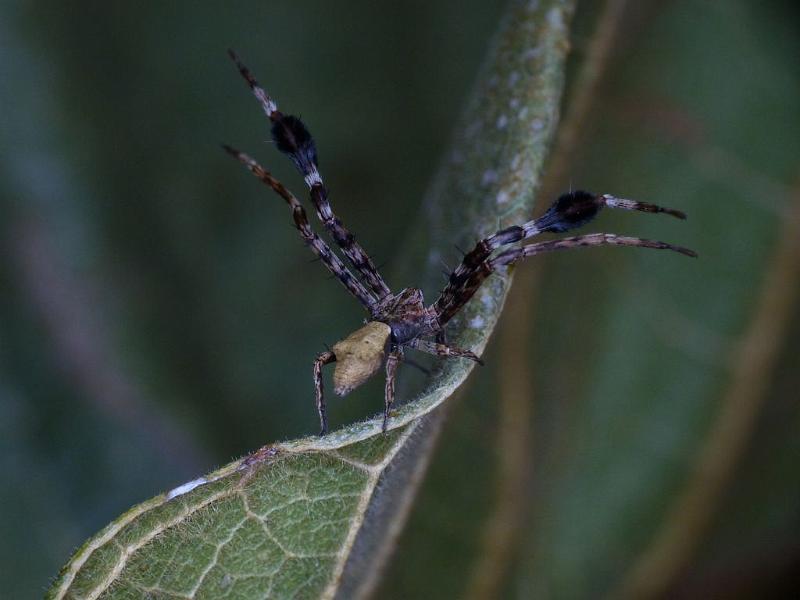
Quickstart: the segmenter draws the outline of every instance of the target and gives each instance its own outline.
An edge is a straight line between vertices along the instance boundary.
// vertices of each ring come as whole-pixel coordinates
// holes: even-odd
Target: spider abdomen
[[[334,390],[337,395],[343,396],[362,384],[374,374],[383,364],[386,349],[391,333],[391,329],[387,324],[376,321],[372,321],[335,344],[332,349],[336,359],[336,364],[333,377]]]

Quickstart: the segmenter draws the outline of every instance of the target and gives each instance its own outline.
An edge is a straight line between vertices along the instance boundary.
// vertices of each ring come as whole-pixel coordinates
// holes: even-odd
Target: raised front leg
[[[382,431],[385,433],[387,429],[389,414],[394,402],[395,392],[395,381],[397,368],[403,359],[403,352],[401,348],[394,348],[390,353],[387,359],[386,366],[385,397],[385,408],[382,426]]]
[[[333,352],[327,351],[318,355],[314,363],[313,369],[315,388],[316,403],[319,416],[321,429],[319,435],[322,436],[326,434],[328,429],[326,406],[324,399],[322,371],[322,366],[330,363],[335,362],[336,358]]]
[[[444,326],[450,319],[469,299],[480,284],[492,271],[492,267],[500,263],[490,262],[490,257],[494,251],[501,247],[529,239],[545,232],[562,233],[582,226],[592,221],[603,207],[654,213],[663,213],[682,219],[687,218],[683,212],[658,206],[653,204],[618,198],[609,194],[595,194],[584,191],[574,191],[561,195],[541,217],[518,226],[511,226],[479,241],[450,275],[446,286],[432,306],[439,319],[440,326]],[[438,343],[444,341],[437,338]],[[559,246],[553,249],[565,247]]]
[[[597,233],[536,243],[508,250],[499,254],[494,258],[486,261],[467,278],[463,282],[462,286],[454,295],[451,303],[439,316],[440,323],[445,324],[459,311],[474,294],[488,276],[501,266],[510,266],[522,259],[546,252],[579,248],[584,247],[607,245],[626,246],[673,251],[691,257],[698,257],[695,252],[687,248],[659,241],[602,233]]]
[[[309,190],[317,215],[331,236],[371,291],[380,300],[389,295],[390,291],[372,260],[333,211],[319,170],[316,145],[310,133],[302,121],[297,117],[281,112],[274,101],[259,84],[234,52],[229,49],[229,54],[261,105],[265,113],[272,123],[271,133],[277,149],[288,156],[304,178]]]
[[[296,227],[307,244],[331,272],[366,309],[373,311],[375,304],[375,298],[353,274],[349,271],[341,260],[318,235],[314,232],[309,224],[305,210],[295,196],[279,181],[268,172],[250,156],[227,145],[223,145],[224,149],[250,170],[255,176],[279,195],[286,201],[292,211],[293,219]]]

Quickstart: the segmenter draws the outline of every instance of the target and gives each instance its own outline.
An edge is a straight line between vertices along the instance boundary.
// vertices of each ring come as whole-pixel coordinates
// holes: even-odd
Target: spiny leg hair
[[[280,182],[249,156],[227,145],[223,145],[224,149],[243,164],[260,180],[284,199],[291,209],[295,225],[302,237],[312,250],[332,273],[365,308],[372,310],[376,302],[374,296],[354,277],[341,260],[311,228],[304,208],[294,195]]]
[[[389,295],[390,290],[371,259],[333,211],[318,166],[318,159],[315,143],[309,131],[299,118],[280,112],[275,102],[264,90],[241,61],[235,51],[229,50],[229,54],[261,105],[265,113],[272,122],[271,135],[278,149],[289,157],[303,177],[310,191],[310,195],[318,217],[336,243],[367,285],[372,290],[379,300]]]
[[[561,195],[542,216],[519,226],[511,226],[479,241],[450,276],[448,283],[433,306],[439,320],[440,325],[444,326],[469,300],[494,267],[504,263],[488,260],[492,253],[500,247],[525,240],[546,232],[560,233],[583,226],[595,218],[602,208],[606,206],[619,209],[668,214],[681,219],[687,218],[683,212],[633,200],[617,198],[609,194],[596,194],[578,190]],[[599,243],[590,235],[544,243],[540,252],[551,250],[603,244],[637,246],[672,250],[691,256],[696,256],[692,251],[661,242],[616,236],[609,234],[597,234],[606,237]],[[538,253],[532,251],[516,257],[514,261]],[[521,249],[517,249],[497,256],[511,255]],[[558,245],[559,241],[570,243]]]

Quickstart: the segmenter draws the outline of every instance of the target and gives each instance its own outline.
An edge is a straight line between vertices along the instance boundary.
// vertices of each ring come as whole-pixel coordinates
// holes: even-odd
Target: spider
[[[505,228],[479,241],[449,276],[448,282],[434,303],[426,307],[421,289],[410,287],[393,293],[371,259],[333,211],[319,170],[316,145],[300,118],[282,113],[232,49],[230,56],[271,122],[271,136],[278,150],[287,155],[304,178],[318,218],[357,274],[353,273],[310,226],[305,210],[297,198],[279,181],[248,155],[224,144],[224,149],[287,202],[292,212],[294,223],[304,241],[327,268],[367,310],[369,316],[365,325],[317,356],[313,365],[316,405],[320,421],[320,436],[328,432],[328,421],[323,389],[322,366],[334,363],[333,384],[335,394],[343,396],[362,384],[385,365],[385,400],[382,428],[386,432],[395,396],[395,380],[398,366],[404,359],[404,350],[409,348],[440,357],[457,357],[484,364],[474,352],[446,344],[445,326],[466,304],[488,276],[501,267],[511,266],[522,259],[546,252],[590,246],[615,245],[671,250],[692,257],[698,256],[692,250],[664,242],[604,233],[595,233],[512,247],[492,256],[496,250],[548,232],[560,233],[583,226],[593,219],[603,207],[667,214],[682,219],[687,218],[683,212],[647,203],[584,191],[571,191],[560,196],[541,217],[525,223]]]

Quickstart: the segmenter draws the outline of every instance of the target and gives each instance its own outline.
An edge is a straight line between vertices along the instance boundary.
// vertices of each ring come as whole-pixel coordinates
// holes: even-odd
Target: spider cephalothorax
[[[272,124],[272,136],[279,150],[288,155],[304,178],[319,219],[356,272],[357,278],[338,256],[311,228],[303,206],[288,189],[250,157],[228,146],[224,148],[286,201],[291,208],[295,225],[305,241],[328,269],[368,311],[369,319],[365,325],[316,358],[313,369],[317,403],[322,435],[327,431],[326,407],[323,394],[322,366],[335,362],[334,391],[339,395],[345,395],[363,383],[385,364],[386,374],[383,430],[386,430],[394,398],[394,384],[397,367],[404,357],[403,348],[411,348],[437,356],[465,358],[482,363],[473,352],[445,344],[444,330],[447,324],[465,305],[487,277],[499,267],[512,265],[521,259],[548,251],[600,245],[619,245],[672,250],[688,256],[697,256],[691,250],[663,242],[601,233],[559,239],[513,247],[493,256],[495,250],[547,232],[561,233],[581,226],[592,220],[604,206],[646,212],[661,212],[684,219],[682,212],[646,203],[582,191],[574,191],[561,195],[541,217],[518,226],[511,226],[479,241],[450,275],[448,282],[435,302],[426,307],[420,289],[407,288],[393,294],[370,258],[333,212],[318,167],[316,147],[312,137],[300,118],[283,114],[234,53],[229,52]]]

